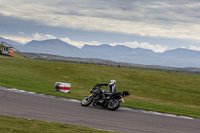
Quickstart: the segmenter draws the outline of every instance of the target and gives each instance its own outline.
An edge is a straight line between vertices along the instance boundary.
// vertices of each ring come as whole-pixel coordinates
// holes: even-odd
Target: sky
[[[200,51],[200,0],[0,0],[0,36],[24,44],[34,40],[59,39],[80,48],[85,44],[93,45],[108,44],[112,46],[119,45],[124,45],[133,48],[138,48],[138,47],[152,50],[159,53],[172,49],[179,48],[185,48]]]

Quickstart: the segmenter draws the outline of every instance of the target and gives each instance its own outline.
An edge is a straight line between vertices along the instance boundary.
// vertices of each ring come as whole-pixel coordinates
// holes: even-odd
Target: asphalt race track
[[[86,107],[82,107],[79,101],[63,98],[59,98],[31,92],[27,92],[20,90],[7,89],[0,86],[0,115],[5,115],[24,118],[29,119],[35,119],[42,120],[50,122],[54,122],[67,124],[83,126],[100,129],[130,133],[200,133],[200,120],[184,117],[178,117],[165,115],[161,115],[156,113],[147,113],[140,111],[130,109],[122,108],[116,111],[111,111],[103,109],[96,108],[92,106]]]

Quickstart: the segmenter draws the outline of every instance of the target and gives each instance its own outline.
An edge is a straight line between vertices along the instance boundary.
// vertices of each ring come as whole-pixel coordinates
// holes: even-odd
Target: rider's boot
[[[94,106],[96,106],[97,100],[93,100],[95,101],[91,104]]]

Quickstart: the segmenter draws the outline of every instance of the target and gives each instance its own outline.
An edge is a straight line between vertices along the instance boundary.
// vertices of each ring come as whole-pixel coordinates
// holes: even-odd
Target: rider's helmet
[[[110,83],[108,84],[112,85],[116,84],[116,80],[110,80]]]

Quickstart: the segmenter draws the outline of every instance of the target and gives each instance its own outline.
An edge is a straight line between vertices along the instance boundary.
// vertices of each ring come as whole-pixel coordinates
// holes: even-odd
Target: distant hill
[[[163,53],[156,53],[150,50],[140,48],[136,48],[134,49],[124,46],[116,45],[118,46],[111,46],[107,45],[103,44],[105,45],[95,46],[85,45],[81,50],[85,53],[83,57],[89,58],[91,57],[98,58],[115,61],[118,62],[126,62],[139,64],[148,65],[159,65],[163,66],[180,67],[200,67],[200,52],[198,51],[191,50],[185,49],[176,49],[167,51]]]
[[[165,65],[165,66],[169,64],[170,65],[172,65],[178,67],[196,67],[200,68],[200,51],[196,51],[192,50],[179,48],[179,49],[170,50],[165,52],[161,54],[160,55],[161,58],[167,62],[164,63],[160,65]]]
[[[11,40],[3,38],[4,37],[0,37],[0,43],[3,41],[9,44],[12,44],[14,46],[22,46],[24,45]]]
[[[39,53],[53,54],[56,55],[77,57],[81,56],[80,52],[82,51],[78,48],[62,41],[58,39],[49,39],[51,40],[37,41],[34,40],[26,44],[25,46],[21,47],[16,47],[19,49],[24,52]]]
[[[25,45],[16,44],[10,40],[5,41],[9,43],[15,45],[15,47],[23,52],[40,53],[50,54],[63,56],[68,57],[92,58],[95,58],[107,60],[111,60],[117,62],[123,62],[139,64],[146,65],[158,65],[162,66],[179,67],[195,67],[200,68],[200,51],[197,51],[179,48],[179,49],[170,50],[163,53],[156,53],[150,50],[139,48],[134,48],[136,49],[131,48],[121,45],[111,46],[107,44],[103,44],[98,46],[94,46],[85,44],[81,49],[62,41],[58,39],[49,39],[51,40],[37,41],[33,40]],[[1,40],[3,38],[0,38],[0,42]]]
[[[187,49],[179,48],[178,49],[170,50],[167,51],[162,54],[162,56],[175,57],[187,59],[195,59],[200,57],[200,52],[198,51],[191,50]]]

